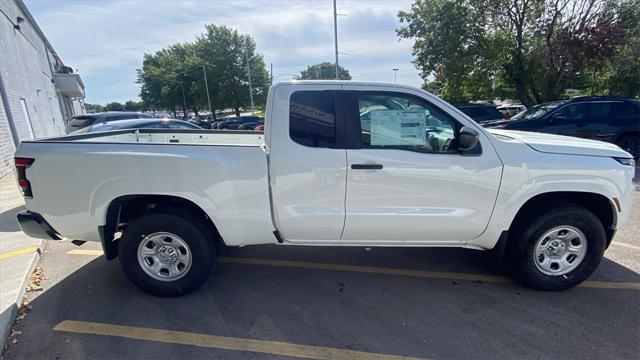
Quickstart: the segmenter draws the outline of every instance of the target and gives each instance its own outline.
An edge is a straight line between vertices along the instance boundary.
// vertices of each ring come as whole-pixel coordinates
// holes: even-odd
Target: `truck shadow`
[[[440,359],[461,358],[509,359],[516,358],[633,358],[640,350],[640,345],[634,340],[640,309],[637,305],[638,290],[576,288],[561,292],[544,292],[529,290],[513,284],[416,278],[400,276],[226,263],[221,263],[204,286],[192,294],[178,298],[162,298],[149,295],[134,287],[121,272],[117,260],[110,263],[100,256],[59,281],[32,301],[32,310],[18,327],[23,333],[19,342],[10,348],[5,359],[41,358],[44,353],[49,358],[88,358],[101,353],[113,358],[128,358],[135,352],[151,359],[175,350],[193,357],[211,357],[221,350],[137,341],[115,337],[92,337],[53,331],[54,326],[64,320],[77,320],[257,339],[262,339]],[[458,249],[427,249],[297,248],[285,249],[266,246],[233,250],[229,256],[272,258],[387,267],[494,274],[500,271],[478,252]],[[640,275],[605,258],[597,275],[598,280],[640,282]],[[563,336],[562,342],[549,342],[549,336]],[[581,335],[573,336],[577,328]]]
[[[26,209],[25,205],[21,205],[5,211],[0,214],[0,232],[15,232],[20,231],[19,225],[18,225],[16,217],[17,213]]]

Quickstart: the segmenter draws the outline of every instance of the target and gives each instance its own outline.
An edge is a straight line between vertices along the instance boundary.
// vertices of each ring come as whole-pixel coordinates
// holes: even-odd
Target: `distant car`
[[[527,110],[527,108],[523,105],[518,105],[508,104],[506,105],[502,105],[497,107],[496,109],[500,112],[508,119],[522,112]]]
[[[568,100],[555,101],[534,106],[506,121],[497,122],[486,127],[539,132],[565,135],[598,140],[614,143],[638,159],[640,155],[640,101],[636,100],[618,97],[579,97]]]
[[[178,129],[189,130],[202,129],[201,127],[187,122],[175,119],[160,119],[152,118],[150,119],[133,119],[113,121],[100,123],[89,126],[70,133],[70,135],[74,135],[86,133],[91,133],[116,130],[125,129],[169,129],[180,130]]]
[[[238,130],[240,125],[248,123],[262,122],[264,119],[258,116],[251,115],[249,116],[241,116],[237,117],[227,118],[222,122],[217,125],[217,129],[221,129]]]
[[[255,130],[256,127],[264,124],[263,121],[259,121],[255,122],[251,122],[242,124],[238,126],[238,129],[241,130]]]
[[[153,118],[152,115],[143,113],[133,112],[104,112],[100,113],[79,115],[73,116],[71,120],[67,125],[65,129],[66,133],[70,133],[94,124],[119,120],[145,118]]]
[[[504,120],[505,116],[501,112],[497,110],[495,106],[490,105],[478,104],[454,104],[454,106],[460,110],[468,116],[475,121],[480,124],[497,121]]]

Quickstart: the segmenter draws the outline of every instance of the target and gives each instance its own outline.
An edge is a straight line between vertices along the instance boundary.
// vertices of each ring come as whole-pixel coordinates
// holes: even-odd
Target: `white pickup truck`
[[[554,135],[484,129],[451,105],[422,90],[407,86],[337,81],[302,81],[273,84],[267,99],[265,133],[159,129],[123,130],[22,142],[15,156],[16,173],[28,210],[17,215],[21,228],[30,236],[57,240],[63,238],[101,242],[107,260],[118,257],[125,274],[140,288],[157,295],[174,296],[192,292],[206,280],[221,248],[256,244],[362,246],[460,247],[496,251],[523,284],[538,289],[566,289],[581,283],[596,269],[617,228],[628,217],[632,203],[634,163],[631,155],[612,144]]]

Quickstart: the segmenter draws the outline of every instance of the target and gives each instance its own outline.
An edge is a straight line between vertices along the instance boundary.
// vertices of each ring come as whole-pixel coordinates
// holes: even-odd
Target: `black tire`
[[[509,263],[516,274],[518,281],[528,287],[540,290],[564,290],[574,287],[582,282],[592,274],[600,263],[604,253],[606,242],[606,238],[604,228],[599,219],[589,211],[577,205],[571,204],[562,204],[558,207],[541,212],[534,216],[530,217],[533,221],[521,225],[519,229],[515,229],[510,237],[507,255]],[[566,225],[579,229],[585,235],[587,248],[586,253],[579,265],[569,272],[562,275],[548,275],[539,270],[535,262],[534,254],[538,240],[549,230]]]
[[[640,159],[640,135],[636,134],[628,134],[624,135],[617,140],[616,143],[619,147],[628,152],[636,159]]]
[[[155,295],[168,297],[185,295],[199,288],[207,279],[216,261],[216,252],[215,245],[207,231],[206,226],[199,220],[188,212],[165,210],[166,211],[152,213],[141,216],[130,223],[124,232],[123,236],[119,242],[119,258],[121,266],[125,274],[135,285],[149,293]],[[147,235],[159,232],[164,232],[176,235],[187,244],[191,257],[190,267],[181,278],[174,280],[158,280],[147,274],[138,260],[138,248]]]

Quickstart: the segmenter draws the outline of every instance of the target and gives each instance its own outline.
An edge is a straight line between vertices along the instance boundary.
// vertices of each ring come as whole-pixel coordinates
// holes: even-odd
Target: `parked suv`
[[[129,119],[148,118],[152,118],[153,116],[149,114],[134,112],[103,112],[105,113],[86,114],[73,116],[71,120],[67,125],[65,129],[67,134],[72,132],[95,124],[112,121]]]
[[[639,152],[640,120],[640,101],[618,97],[580,97],[567,100],[555,101],[535,106],[507,121],[492,124],[488,127],[506,128],[512,130],[532,131],[565,135],[598,140],[614,143],[633,155],[636,159],[640,156]]]
[[[499,111],[496,107],[491,105],[477,104],[455,104],[453,105],[475,121],[480,124],[489,123],[506,119],[505,115]]]

